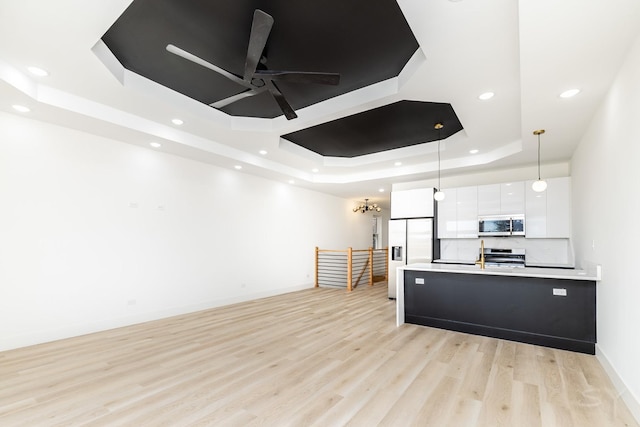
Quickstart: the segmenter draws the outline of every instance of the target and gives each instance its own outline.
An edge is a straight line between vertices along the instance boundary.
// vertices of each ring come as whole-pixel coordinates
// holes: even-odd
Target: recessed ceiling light
[[[476,154],[480,151],[477,149],[472,149],[468,152],[471,154]]]
[[[312,171],[314,173],[318,173],[319,171],[319,169],[317,168],[313,168]]]
[[[174,125],[178,125],[178,126],[183,124],[184,123],[183,120],[176,118],[175,118],[171,120]]]
[[[481,100],[488,100],[494,97],[494,93],[492,92],[486,92],[482,94],[477,97]]]
[[[383,188],[379,188],[379,190],[377,191],[381,192],[381,193],[385,191],[385,189]]]
[[[393,164],[396,166],[401,166],[402,164],[402,162],[398,161],[397,161]]]
[[[148,144],[152,147],[156,148],[160,148],[161,146],[161,144],[157,142],[151,142]]]
[[[32,74],[39,77],[43,77],[48,76],[48,72],[45,70],[41,68],[33,66],[29,66],[28,68],[27,66],[28,71]]]
[[[236,165],[233,167],[237,170],[241,170],[242,168],[242,166],[240,165]]]
[[[295,181],[293,180],[289,180],[288,183],[291,184],[295,184]]]
[[[578,94],[581,91],[578,89],[572,89],[562,92],[560,95],[561,98],[569,98],[574,96]]]
[[[260,149],[259,154],[264,155],[266,155],[268,152],[265,150],[261,150]]]
[[[30,110],[28,107],[21,105],[13,105],[12,108],[19,112],[24,113],[30,112]]]

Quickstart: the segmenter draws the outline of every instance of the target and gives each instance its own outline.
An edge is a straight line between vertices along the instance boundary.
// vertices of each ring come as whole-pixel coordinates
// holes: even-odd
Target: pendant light
[[[546,181],[542,180],[540,176],[540,135],[545,133],[545,129],[533,130],[533,134],[537,136],[538,142],[538,154],[537,158],[538,162],[538,180],[532,184],[532,189],[536,192],[544,192],[547,187]]]
[[[441,180],[440,151],[441,133],[441,129],[445,126],[440,121],[434,125],[434,129],[438,130],[438,186],[437,190],[434,194],[434,199],[439,202],[445,200],[445,193],[440,190],[441,186]]]

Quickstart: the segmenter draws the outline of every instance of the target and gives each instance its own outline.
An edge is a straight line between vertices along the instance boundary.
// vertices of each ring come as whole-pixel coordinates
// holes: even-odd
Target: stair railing
[[[321,249],[315,247],[315,286],[346,287],[349,293],[359,285],[365,276],[369,286],[373,286],[374,282],[387,280],[387,260],[388,248],[374,250],[373,248],[355,250],[350,247],[345,250],[335,250]]]

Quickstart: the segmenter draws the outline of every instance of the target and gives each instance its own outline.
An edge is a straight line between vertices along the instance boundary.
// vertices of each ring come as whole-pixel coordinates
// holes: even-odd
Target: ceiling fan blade
[[[252,25],[246,59],[243,78],[246,83],[250,83],[261,57],[265,47],[274,22],[274,20],[272,16],[258,9],[255,9],[254,13]]]
[[[236,83],[248,88],[252,88],[252,86],[239,77],[223,69],[176,46],[172,44],[168,44],[166,47],[166,50],[171,53],[209,69],[219,74],[220,74]]]
[[[292,107],[288,103],[284,96],[277,87],[274,82],[270,80],[266,80],[265,83],[267,88],[278,104],[283,113],[287,120],[291,120],[297,118],[296,114]]]
[[[312,72],[296,71],[287,71],[265,70],[257,70],[254,75],[257,78],[283,81],[301,83],[312,83],[330,85],[335,85],[339,84],[341,74],[337,73]]]
[[[223,107],[231,104],[241,99],[248,97],[257,95],[267,90],[265,85],[261,88],[255,89],[249,89],[240,93],[223,99],[210,104],[209,105],[215,108],[219,109]]]

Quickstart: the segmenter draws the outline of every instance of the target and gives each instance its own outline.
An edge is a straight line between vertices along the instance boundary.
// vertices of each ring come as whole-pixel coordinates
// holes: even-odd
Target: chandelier
[[[364,213],[368,211],[372,211],[379,212],[381,211],[381,209],[377,204],[373,204],[369,205],[368,202],[369,199],[365,199],[365,203],[353,208],[353,212],[357,212]]]

